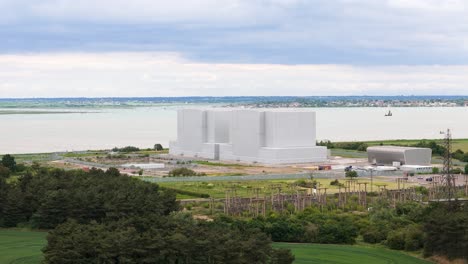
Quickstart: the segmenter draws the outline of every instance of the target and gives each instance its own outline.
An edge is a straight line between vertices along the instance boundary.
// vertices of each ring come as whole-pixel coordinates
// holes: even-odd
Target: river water
[[[167,148],[169,140],[176,140],[176,109],[182,106],[167,106],[128,108],[120,108],[100,110],[90,110],[80,113],[42,114],[0,114],[0,154],[11,153],[38,153],[60,151],[103,149],[130,145],[147,148],[151,147],[156,143],[160,143]],[[468,107],[456,107],[416,108],[392,108],[393,117],[384,117],[389,108],[320,108],[314,109],[317,113],[317,140],[325,139],[336,141],[402,139],[442,138],[440,131],[451,128],[454,138],[468,138]],[[50,111],[50,109],[36,109],[36,111]],[[65,111],[73,111],[72,108]]]

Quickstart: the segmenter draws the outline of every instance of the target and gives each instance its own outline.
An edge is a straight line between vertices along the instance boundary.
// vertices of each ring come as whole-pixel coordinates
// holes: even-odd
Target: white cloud
[[[0,55],[0,98],[11,97],[91,97],[118,96],[236,96],[259,95],[366,95],[457,94],[468,95],[468,66],[392,66],[364,67],[345,65],[290,65],[268,64],[230,64],[202,63],[190,61],[174,53],[60,53],[17,55]]]

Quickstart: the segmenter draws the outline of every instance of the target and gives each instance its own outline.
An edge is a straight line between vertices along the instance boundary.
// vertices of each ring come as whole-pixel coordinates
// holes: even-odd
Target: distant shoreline
[[[320,108],[341,107],[468,107],[468,96],[455,96],[450,96],[247,96],[225,97],[208,96],[202,97],[113,97],[89,98],[0,98],[0,109],[12,109],[23,108],[27,109],[48,108],[56,109],[59,108],[74,109],[79,108],[97,108],[101,109],[110,108],[127,108],[182,105],[218,105],[224,107],[270,108],[291,107],[303,108],[308,107]]]

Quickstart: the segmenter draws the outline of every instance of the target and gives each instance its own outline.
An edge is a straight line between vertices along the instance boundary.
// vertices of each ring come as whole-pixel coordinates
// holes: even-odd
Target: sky
[[[292,95],[303,96],[326,95],[468,95],[468,0],[214,0],[178,1],[140,0],[0,0],[0,97],[96,97],[119,96],[205,96]]]

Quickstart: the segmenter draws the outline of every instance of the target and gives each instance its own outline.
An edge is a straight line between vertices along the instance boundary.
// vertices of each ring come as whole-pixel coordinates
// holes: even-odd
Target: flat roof
[[[375,150],[392,151],[397,151],[414,150],[426,150],[430,148],[409,147],[397,146],[389,145],[385,145],[383,146],[371,146],[366,149],[369,150]]]

